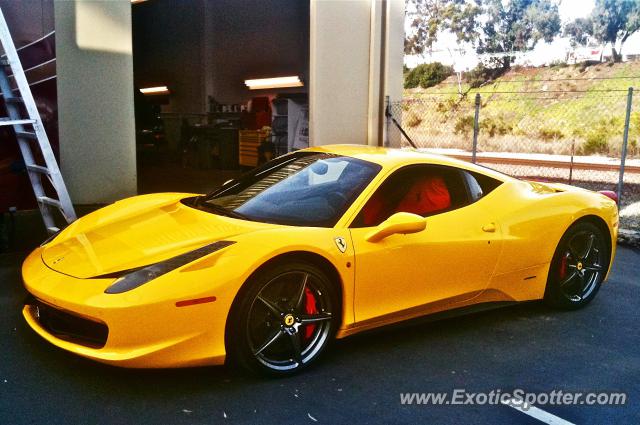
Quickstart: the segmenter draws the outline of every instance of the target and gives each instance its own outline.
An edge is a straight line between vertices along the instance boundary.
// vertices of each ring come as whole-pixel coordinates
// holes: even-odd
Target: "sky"
[[[568,22],[573,20],[579,17],[586,17],[590,13],[594,6],[594,0],[562,0],[559,6],[559,11],[562,22]]]
[[[442,33],[433,48],[434,54],[422,56],[405,56],[405,65],[412,67],[420,63],[438,61],[449,65],[453,65],[456,70],[470,70],[478,64],[478,58],[468,45],[464,54],[453,51],[459,48],[454,35],[449,33]],[[551,63],[555,61],[565,61],[567,53],[571,48],[568,38],[557,37],[552,43],[538,42],[535,48],[522,59],[518,59],[516,63],[529,64],[535,66]],[[579,17],[585,17],[590,14],[594,6],[594,0],[561,0],[559,7],[559,13],[563,24],[574,20]],[[623,53],[640,53],[640,31],[631,36],[624,45]],[[589,54],[592,49],[582,49],[579,54]],[[410,24],[408,18],[405,22],[405,30]],[[605,48],[605,53],[609,52],[611,48]]]

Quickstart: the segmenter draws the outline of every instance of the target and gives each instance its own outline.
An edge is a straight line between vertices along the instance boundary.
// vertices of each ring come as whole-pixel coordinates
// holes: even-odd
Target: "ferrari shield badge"
[[[345,252],[347,248],[347,244],[345,239],[342,237],[336,237],[335,240],[336,245],[340,252],[344,253]]]
[[[286,326],[291,326],[295,323],[295,319],[293,315],[291,314],[287,314],[284,318],[284,322]]]

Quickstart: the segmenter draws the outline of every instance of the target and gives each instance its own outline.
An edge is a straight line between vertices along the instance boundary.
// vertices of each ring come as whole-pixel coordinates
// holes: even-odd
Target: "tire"
[[[569,310],[573,310],[583,307],[593,300],[596,295],[607,272],[610,259],[610,251],[604,234],[597,226],[588,222],[580,222],[571,226],[562,237],[551,261],[544,299],[547,304],[553,307]]]
[[[229,316],[226,339],[230,363],[238,364],[249,371],[274,376],[280,376],[292,374],[308,367],[315,362],[333,339],[341,318],[341,306],[336,283],[331,281],[323,271],[312,263],[296,261],[276,264],[260,271],[250,279],[240,292]]]

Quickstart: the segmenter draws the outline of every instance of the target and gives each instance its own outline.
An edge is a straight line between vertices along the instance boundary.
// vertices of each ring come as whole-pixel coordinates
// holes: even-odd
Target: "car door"
[[[366,203],[350,227],[350,231],[356,254],[354,317],[359,322],[422,307],[426,308],[433,303],[459,303],[479,295],[487,286],[499,256],[501,247],[499,226],[481,202],[482,190],[471,174],[458,168],[435,165],[411,165],[393,172],[378,188]],[[369,242],[365,239],[377,226],[395,212],[410,212],[426,217],[426,230],[410,234],[394,234],[376,242]]]

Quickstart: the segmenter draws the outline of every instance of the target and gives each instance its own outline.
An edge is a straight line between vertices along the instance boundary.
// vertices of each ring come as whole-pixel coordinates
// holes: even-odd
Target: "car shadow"
[[[533,322],[552,314],[562,314],[562,312],[553,311],[541,303],[524,303],[498,309],[434,321],[424,318],[389,326],[335,341],[319,362],[301,374],[276,379],[281,383],[293,382],[338,375],[341,370],[355,370],[386,356],[390,358],[390,367],[393,367],[394,356],[404,356],[414,348],[417,354],[423,355],[426,350],[431,350],[430,354],[435,357],[442,354],[437,352],[439,343],[449,344],[475,337],[479,334],[499,332],[506,322],[510,327],[524,321]],[[35,361],[47,369],[47,373],[52,379],[65,381],[69,384],[86,385],[87,380],[100,384],[94,387],[103,393],[113,391],[142,395],[157,392],[165,395],[204,392],[215,390],[231,390],[273,381],[268,378],[250,375],[232,367],[216,366],[173,369],[126,369],[103,364],[77,356],[52,346],[40,338],[24,325],[24,344],[29,345],[29,352],[35,356]]]

